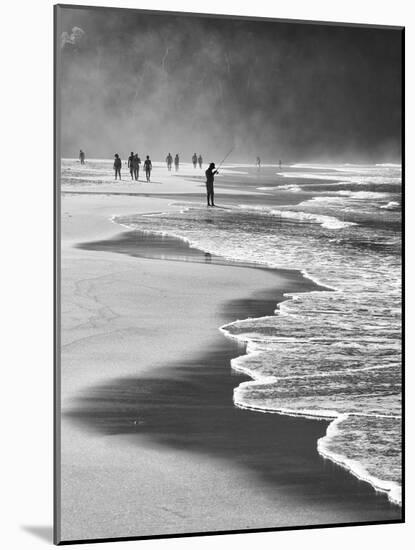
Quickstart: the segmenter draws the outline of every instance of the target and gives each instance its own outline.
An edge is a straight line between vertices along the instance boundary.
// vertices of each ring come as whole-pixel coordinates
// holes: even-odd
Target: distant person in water
[[[282,162],[283,161],[279,160],[279,167],[281,170],[282,166]]]
[[[195,169],[197,165],[198,158],[196,153],[194,153],[194,155],[192,157],[192,162]]]
[[[256,165],[258,170],[260,170],[261,166],[261,160],[259,156],[257,156],[256,159]]]
[[[146,175],[146,179],[149,184],[150,181],[150,177],[152,168],[152,164],[149,156],[147,155],[146,159],[144,162],[144,167]]]
[[[170,152],[169,152],[166,158],[166,160],[168,171],[171,171],[172,164],[173,162],[173,158]]]
[[[139,178],[139,172],[141,161],[142,160],[138,157],[138,153],[134,154],[133,163],[134,177],[137,182]]]
[[[215,206],[214,201],[214,177],[218,172],[215,168],[215,164],[211,162],[208,168],[205,172],[206,178],[207,200],[207,206]]]
[[[128,158],[128,167],[130,170],[131,179],[133,180],[134,178],[134,154],[132,151],[130,155]]]
[[[198,160],[199,166],[201,170],[202,167],[203,159],[201,155],[199,155]]]
[[[174,162],[175,166],[175,170],[178,171],[179,169],[179,162],[180,164],[179,156],[177,153],[175,156]]]
[[[80,162],[82,165],[85,164],[85,154],[81,149],[79,155]]]
[[[122,162],[118,154],[116,153],[114,156],[114,165],[113,165],[115,172],[115,180],[117,180],[117,176],[118,174],[120,181],[121,179],[121,170]]]

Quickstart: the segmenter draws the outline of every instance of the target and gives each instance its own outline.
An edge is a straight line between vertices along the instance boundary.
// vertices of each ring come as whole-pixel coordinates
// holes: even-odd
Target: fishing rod
[[[219,164],[219,165],[216,169],[217,172],[218,170],[224,162],[230,155],[233,151],[235,147],[233,146],[231,149],[226,155],[223,159]]]

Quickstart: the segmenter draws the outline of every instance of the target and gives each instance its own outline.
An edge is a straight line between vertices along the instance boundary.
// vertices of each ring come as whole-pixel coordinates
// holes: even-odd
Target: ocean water
[[[187,240],[192,246],[230,259],[253,262],[275,268],[295,269],[327,289],[288,295],[271,316],[237,320],[220,328],[225,335],[247,344],[246,353],[232,361],[232,368],[250,376],[251,380],[241,383],[234,391],[235,406],[264,412],[332,419],[325,436],[317,442],[318,451],[325,457],[350,470],[354,475],[371,483],[376,489],[387,493],[391,501],[401,504],[401,167],[397,165],[314,165],[300,164],[280,169],[276,166],[263,167],[260,175],[247,167],[231,176],[233,166],[223,178],[217,178],[216,194],[222,208],[206,209],[203,194],[199,203],[173,199],[173,209],[168,212],[114,218],[115,222],[133,229],[164,233]],[[247,195],[220,198],[220,186],[228,183],[257,193],[247,200]]]

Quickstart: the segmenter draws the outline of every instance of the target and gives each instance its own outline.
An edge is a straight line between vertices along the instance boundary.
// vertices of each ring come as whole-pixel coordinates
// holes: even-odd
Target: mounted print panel
[[[55,216],[56,226],[55,543],[63,543],[398,522],[403,519],[401,443],[401,309],[403,28],[309,22],[178,13],[64,5],[55,7]]]

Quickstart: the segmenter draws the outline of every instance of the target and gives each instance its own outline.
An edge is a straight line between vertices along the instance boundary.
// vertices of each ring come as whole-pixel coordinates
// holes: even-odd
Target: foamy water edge
[[[326,435],[317,440],[317,450],[321,456],[344,468],[357,478],[370,484],[377,492],[386,493],[390,501],[398,506],[402,506],[401,486],[395,482],[380,479],[370,474],[361,463],[345,456],[328,450],[329,443],[337,434],[337,426],[349,417],[370,416],[390,418],[399,418],[394,416],[384,415],[376,415],[352,413],[339,413],[335,411],[307,409],[297,410],[285,408],[270,408],[248,405],[238,398],[239,391],[249,386],[261,385],[268,382],[275,382],[279,377],[272,377],[260,376],[254,371],[237,363],[238,359],[258,353],[251,339],[232,334],[225,328],[233,323],[229,323],[219,328],[226,337],[242,342],[246,345],[246,353],[231,360],[231,366],[233,370],[240,372],[252,378],[252,381],[244,381],[234,390],[233,401],[236,407],[257,412],[267,413],[318,420],[331,420],[326,431]]]
[[[371,416],[362,414],[350,413],[339,413],[335,411],[301,410],[293,410],[282,408],[266,408],[247,405],[238,399],[238,391],[246,386],[265,383],[269,380],[275,380],[276,377],[262,377],[245,367],[236,364],[237,358],[249,356],[256,353],[254,343],[250,338],[239,335],[231,334],[226,328],[234,323],[230,322],[218,328],[225,337],[241,342],[246,346],[244,354],[231,360],[231,368],[248,376],[253,380],[243,382],[234,389],[233,396],[233,402],[236,407],[257,412],[278,414],[288,416],[294,416],[318,420],[332,420],[327,428],[325,436],[317,440],[317,450],[322,457],[330,460],[348,471],[357,478],[370,484],[376,491],[387,494],[389,500],[398,506],[402,506],[401,487],[398,483],[377,478],[368,473],[361,463],[328,450],[328,444],[335,436],[337,432],[337,426],[343,421],[351,416]],[[302,276],[323,287],[322,290],[298,293],[284,293],[286,300],[280,302],[279,306],[297,295],[318,292],[324,292],[328,290],[340,290],[322,283],[310,275],[304,270],[291,270],[301,272]],[[199,243],[195,244],[189,239],[170,231],[150,231],[142,229],[143,233],[163,235],[179,239],[192,247],[209,253],[209,250],[204,250]],[[131,231],[131,226],[117,221],[119,215],[112,215],[110,221]],[[265,263],[255,262],[259,266],[264,265],[273,269],[278,269]],[[274,316],[280,314],[280,310],[275,310]],[[243,321],[239,319],[233,322]]]

